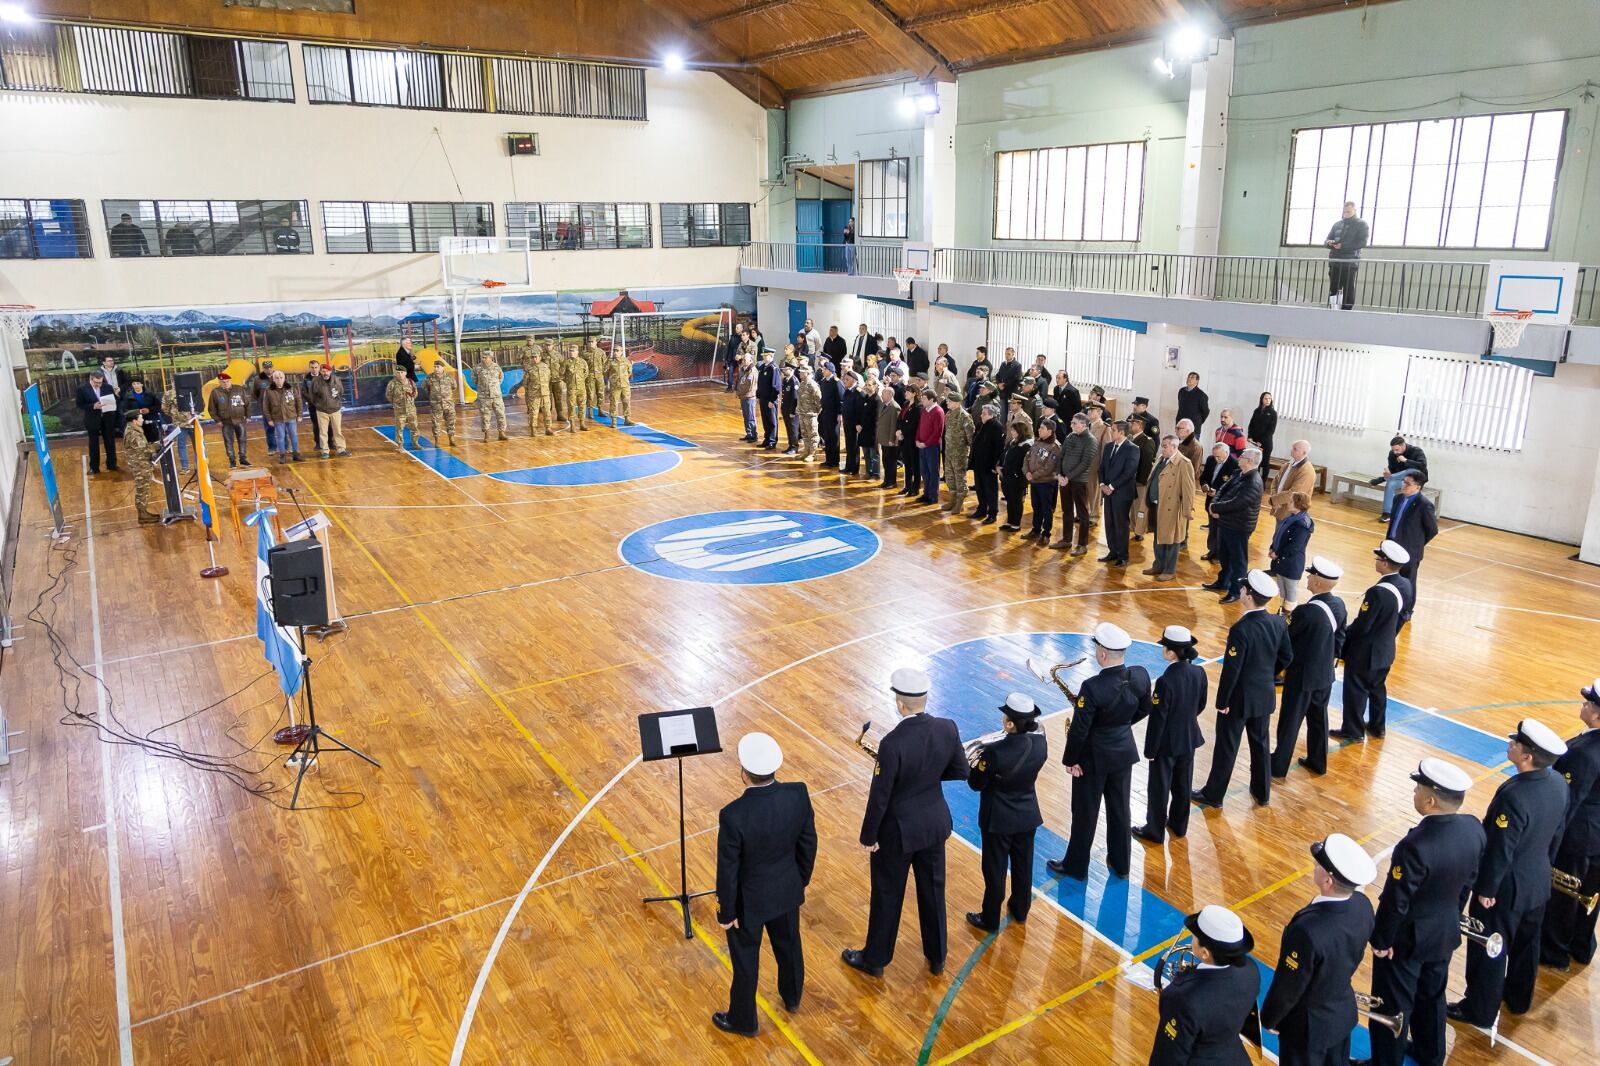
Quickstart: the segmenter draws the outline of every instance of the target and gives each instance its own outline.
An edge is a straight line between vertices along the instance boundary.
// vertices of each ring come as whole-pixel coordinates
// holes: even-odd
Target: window
[[[307,202],[302,200],[108,200],[102,201],[111,257],[248,255],[257,254],[308,254],[313,251]]]
[[[321,204],[327,250],[331,253],[390,253],[437,252],[440,238],[450,236],[491,236],[495,234],[494,209],[492,203],[406,202],[345,202],[325,201]]]
[[[632,249],[653,247],[649,203],[507,203],[508,236],[531,238],[533,249],[554,250],[597,249]]]
[[[1567,115],[1564,109],[1354,126],[1301,129],[1294,133],[1283,244],[1319,246],[1349,200],[1370,226],[1369,244],[1392,247],[1546,250]]]
[[[1408,359],[1399,429],[1400,435],[1502,451],[1520,451],[1525,436],[1534,372],[1514,365],[1413,355]]]
[[[1320,345],[1274,341],[1269,354],[1267,386],[1282,417],[1312,424],[1355,430],[1362,429],[1366,424],[1367,354],[1361,350]]]
[[[495,111],[503,113],[643,121],[647,119],[644,69],[640,68],[538,59],[516,59],[495,57],[490,62],[494,88]]]
[[[1137,242],[1140,238],[1146,144],[1140,141],[996,153],[995,238],[1001,240]]]
[[[1074,320],[1067,323],[1067,370],[1074,384],[1086,391],[1088,387],[1097,384],[1108,390],[1114,389],[1131,390],[1133,386],[1134,348],[1134,333],[1130,330],[1095,322]]]
[[[1046,318],[992,313],[988,317],[987,344],[994,366],[998,367],[1004,359],[1004,351],[1009,347],[1016,349],[1019,361],[1025,370],[1033,366],[1035,356],[1049,352],[1049,322]]]
[[[908,335],[915,335],[915,309],[878,300],[862,299],[861,304],[861,320],[867,322],[871,335],[882,334],[886,342],[889,337],[897,338],[903,352]],[[855,331],[852,327],[847,333],[847,343],[853,347]],[[781,352],[781,343],[776,345]],[[863,368],[857,367],[858,372]]]
[[[288,43],[71,24],[40,24],[9,29],[0,39],[0,87],[13,89],[253,100],[294,101]]]
[[[859,166],[859,233],[861,237],[902,238],[907,237],[909,160],[901,158],[882,160],[863,160]]]
[[[0,199],[0,259],[92,258],[84,200]]]
[[[668,248],[732,245],[742,245],[750,243],[750,205],[742,203],[662,203],[661,208],[661,247]]]

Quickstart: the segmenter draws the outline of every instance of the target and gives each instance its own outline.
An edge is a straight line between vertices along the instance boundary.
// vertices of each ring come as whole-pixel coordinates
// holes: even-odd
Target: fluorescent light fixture
[[[1153,67],[1159,73],[1170,79],[1175,78],[1175,69],[1172,63],[1163,56],[1156,56],[1153,61]]]
[[[17,23],[26,23],[34,21],[34,16],[19,5],[11,4],[0,4],[0,22]]]
[[[1205,49],[1208,37],[1199,27],[1191,23],[1178,28],[1169,39],[1169,50],[1173,57],[1179,60],[1191,60],[1199,58]]]
[[[675,52],[671,52],[664,56],[662,64],[665,70],[669,72],[679,72],[683,70],[685,66],[685,62],[681,53]]]

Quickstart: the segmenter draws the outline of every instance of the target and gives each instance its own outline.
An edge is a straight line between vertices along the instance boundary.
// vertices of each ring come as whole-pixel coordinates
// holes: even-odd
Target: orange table
[[[244,548],[240,510],[241,503],[250,505],[252,509],[257,502],[275,507],[277,503],[277,488],[271,473],[264,468],[247,468],[231,472],[226,481],[236,539],[242,552]],[[279,542],[283,541],[283,529],[280,517],[274,512],[273,519]]]

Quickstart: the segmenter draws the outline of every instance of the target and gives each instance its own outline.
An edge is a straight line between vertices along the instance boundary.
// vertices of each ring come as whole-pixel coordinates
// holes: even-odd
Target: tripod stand
[[[320,726],[316,718],[311,673],[312,661],[306,652],[305,626],[298,626],[298,643],[305,689],[307,721],[303,728],[303,733],[298,743],[286,760],[286,766],[295,766],[298,759],[298,768],[289,807],[297,810],[297,803],[304,777],[323,751],[343,751],[355,755],[380,770],[382,765],[361,751],[346,744]],[[680,813],[681,809],[681,780],[680,776]]]
[[[687,886],[687,874],[686,851],[683,754],[676,755],[678,770],[679,837],[680,849],[680,892],[670,896],[644,897],[643,902],[676,902],[682,909],[685,939],[692,939],[694,935],[689,905],[691,899],[714,894],[714,890],[689,893]],[[691,750],[688,754],[697,754],[700,752]]]

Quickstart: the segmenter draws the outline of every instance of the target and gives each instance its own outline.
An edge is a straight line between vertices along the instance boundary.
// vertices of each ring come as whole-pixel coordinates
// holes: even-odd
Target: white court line
[[[133,1066],[130,999],[120,875],[120,860],[110,755],[111,745],[96,730],[96,743],[99,750],[106,836],[107,874],[111,924],[118,1035],[119,1061],[123,1066]],[[81,460],[82,486],[85,502],[84,535],[87,551],[92,628],[93,658],[98,663],[103,658],[102,634],[97,587],[97,574],[94,529],[86,456]],[[106,684],[102,676],[94,675],[98,710],[97,724],[103,728],[108,716]]]
[[[1451,554],[1546,577],[1555,580],[1564,581],[1592,588],[1600,589],[1600,584],[1566,576],[1472,553],[1444,547],[1433,547],[1434,551]],[[1360,532],[1373,533],[1372,527],[1362,527],[1339,522],[1329,518],[1322,518],[1317,521],[1330,525]],[[1528,536],[1524,534],[1507,533],[1511,536]],[[1487,529],[1491,527],[1481,527]]]
[[[1472,606],[1502,611],[1510,611],[1571,620],[1600,623],[1600,617],[1594,617],[1511,606],[1483,601],[1447,598],[1434,598],[1430,596],[1426,602],[1430,604],[1449,603]]]

